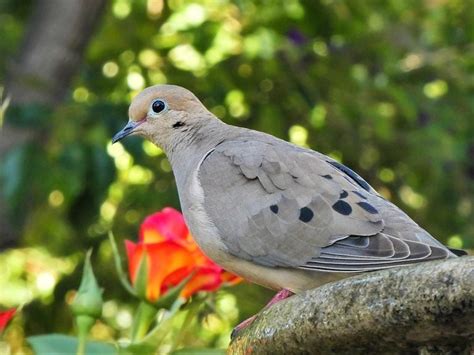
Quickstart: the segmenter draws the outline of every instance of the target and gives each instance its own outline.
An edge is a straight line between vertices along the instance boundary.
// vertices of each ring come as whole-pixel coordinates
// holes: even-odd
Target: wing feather
[[[324,271],[363,271],[409,264],[416,261],[448,257],[451,253],[395,206],[378,195],[372,187],[353,171],[321,154],[301,148],[273,138],[265,140],[260,135],[223,142],[208,155],[199,168],[199,180],[204,191],[206,211],[220,232],[223,242],[231,254],[266,266],[291,267]]]

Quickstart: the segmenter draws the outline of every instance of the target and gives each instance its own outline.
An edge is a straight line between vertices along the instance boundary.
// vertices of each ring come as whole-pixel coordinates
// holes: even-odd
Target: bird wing
[[[315,270],[348,272],[380,269],[427,259],[445,258],[448,254],[447,250],[394,205],[384,199],[358,175],[348,168],[319,153],[298,147],[277,139],[265,140],[249,137],[223,142],[207,154],[198,168],[198,178],[204,193],[204,208],[218,229],[223,242],[230,253],[238,257],[266,266],[293,267]]]

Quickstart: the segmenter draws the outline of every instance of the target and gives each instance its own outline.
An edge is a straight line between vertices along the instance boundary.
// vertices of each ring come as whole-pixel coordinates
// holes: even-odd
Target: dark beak
[[[115,143],[121,140],[132,133],[136,127],[142,123],[144,122],[142,121],[135,121],[129,120],[129,121],[124,128],[117,133],[112,139],[112,143]]]

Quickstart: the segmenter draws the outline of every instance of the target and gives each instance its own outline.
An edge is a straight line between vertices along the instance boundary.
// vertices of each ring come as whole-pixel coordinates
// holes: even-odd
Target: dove
[[[192,92],[182,87],[171,85],[157,85],[145,89],[134,98],[129,109],[129,120],[125,127],[112,138],[114,143],[130,135],[140,135],[163,149],[172,167],[185,220],[196,242],[207,256],[222,267],[250,281],[287,294],[298,293],[353,274],[409,265],[420,262],[457,257],[453,252],[438,241],[416,223],[400,209],[382,196],[354,171],[331,158],[313,150],[298,146],[265,133],[226,124],[213,115]]]

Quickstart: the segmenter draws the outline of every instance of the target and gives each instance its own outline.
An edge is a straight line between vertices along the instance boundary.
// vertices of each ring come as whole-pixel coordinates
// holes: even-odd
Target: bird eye
[[[151,108],[154,113],[159,113],[163,111],[166,107],[166,105],[164,101],[158,99],[158,100],[153,101]]]

